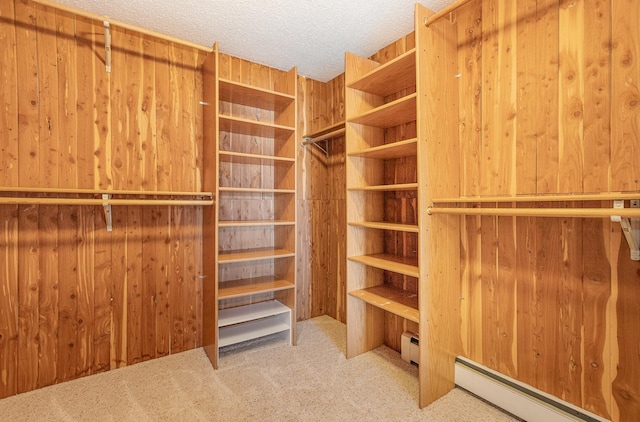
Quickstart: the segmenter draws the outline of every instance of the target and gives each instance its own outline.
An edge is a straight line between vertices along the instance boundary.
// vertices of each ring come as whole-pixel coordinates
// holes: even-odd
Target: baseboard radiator
[[[455,384],[518,417],[530,422],[603,421],[608,421],[603,418],[530,386],[463,357],[457,357],[455,367]]]

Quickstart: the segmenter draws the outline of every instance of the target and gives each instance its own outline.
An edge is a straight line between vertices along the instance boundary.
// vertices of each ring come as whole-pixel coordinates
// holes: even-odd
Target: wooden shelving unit
[[[456,116],[457,83],[456,74],[456,28],[451,22],[440,21],[428,28],[423,23],[432,13],[419,4],[415,5],[415,47],[384,63],[346,53],[345,80],[347,210],[347,358],[353,357],[386,343],[387,329],[390,325],[420,334],[419,403],[422,408],[453,388],[455,356],[460,353],[459,297],[458,275],[459,249],[459,232],[456,224],[447,224],[445,216],[430,216],[427,211],[434,197],[456,197],[459,193],[456,183],[458,172],[456,121],[442,116]]]
[[[211,164],[205,167],[205,185],[216,192],[218,203],[214,215],[205,216],[205,228],[210,227],[211,233],[205,234],[205,270],[211,277],[205,288],[203,312],[203,343],[213,366],[218,368],[219,348],[267,335],[286,332],[290,343],[295,343],[296,207],[296,120],[297,72],[294,68],[272,83],[263,81],[257,86],[220,77],[218,45],[204,63],[205,108],[205,160]]]

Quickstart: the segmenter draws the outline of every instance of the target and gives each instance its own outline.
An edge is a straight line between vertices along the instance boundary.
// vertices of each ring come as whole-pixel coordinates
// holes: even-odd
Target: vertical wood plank
[[[111,269],[112,279],[112,302],[110,348],[110,369],[116,369],[127,365],[128,361],[128,349],[127,345],[128,329],[128,295],[129,273],[127,270],[127,234],[128,212],[126,207],[112,207],[113,232],[111,233],[112,265]]]
[[[94,35],[93,40],[93,52],[92,56],[93,60],[92,66],[93,72],[93,84],[95,91],[94,95],[93,114],[93,143],[94,165],[96,165],[94,186],[103,189],[113,189],[113,180],[112,171],[113,167],[112,154],[111,97],[111,73],[107,73],[104,64],[104,42],[99,42],[99,37]],[[98,30],[105,31],[101,27],[94,22],[93,30],[97,32]]]
[[[160,226],[159,219],[159,207],[145,206],[141,209],[142,215],[141,233],[142,237],[142,267],[140,284],[141,286],[141,334],[140,338],[141,346],[141,354],[142,360],[153,359],[156,355],[156,331],[157,305],[156,282],[154,276],[158,270],[156,268],[159,264],[155,245],[162,237],[163,227]]]
[[[584,389],[582,407],[594,413],[610,418],[611,382],[610,375],[611,369],[610,362],[606,357],[611,355],[611,351],[606,341],[609,329],[607,322],[608,315],[607,304],[611,296],[611,265],[607,256],[607,246],[610,241],[610,223],[606,223],[599,219],[584,219],[583,224],[584,239],[583,244],[583,292],[582,313],[584,320],[584,352],[583,367]],[[589,204],[585,203],[584,206],[595,206],[600,204]]]
[[[470,3],[456,13],[456,19],[458,31],[458,56],[459,72],[461,76],[459,87],[459,131],[461,162],[461,195],[471,196],[480,194],[480,159],[482,140],[482,43],[482,4],[479,0]]]
[[[559,92],[560,92],[558,109],[559,135],[558,143],[559,147],[559,181],[558,192],[566,193],[583,192],[584,147],[583,143],[584,105],[584,75],[583,71],[584,55],[582,40],[584,39],[584,0],[561,0],[560,4],[558,26],[559,24]]]
[[[4,1],[0,5],[0,41],[4,47],[0,50],[0,72],[3,76],[3,84],[0,90],[0,102],[2,109],[0,115],[0,181],[5,186],[16,186],[18,182],[19,135],[18,92],[18,79],[16,41],[16,31],[13,23],[16,18],[14,5],[14,1]]]
[[[559,387],[561,388],[561,398],[571,403],[582,404],[582,373],[583,345],[582,340],[583,316],[582,312],[583,294],[582,265],[583,238],[582,219],[570,218],[561,220],[562,252],[562,271],[558,281],[560,285],[559,300],[559,325],[560,343],[558,352],[559,366],[560,370],[557,375]],[[581,203],[574,203],[573,206],[581,206]]]
[[[55,33],[56,23],[56,17],[54,9],[38,6],[36,23],[37,27],[37,36],[38,82],[39,118],[38,122],[39,130],[39,148],[38,155],[42,186],[53,187],[58,187],[58,151],[59,147],[58,116],[58,73],[57,66],[58,62]]]
[[[59,282],[57,277],[58,271],[58,220],[59,206],[40,206],[38,222],[38,236],[42,252],[39,271],[41,275],[39,287],[39,321],[38,332],[39,346],[38,387],[43,387],[57,383],[57,375],[58,325]]]
[[[142,158],[138,161],[141,168],[140,173],[141,174],[140,187],[143,190],[157,190],[157,178],[156,170],[158,165],[157,160],[157,141],[156,122],[155,69],[156,61],[154,52],[157,42],[149,36],[142,37],[142,65],[140,98],[138,108],[138,112],[140,125],[139,142],[139,154]]]
[[[43,183],[40,174],[39,115],[38,74],[37,51],[36,10],[35,4],[25,0],[15,1],[15,10],[16,20],[20,24],[15,26],[16,42],[20,49],[20,53],[17,58],[18,90],[18,128],[19,144],[18,148],[19,172],[19,185],[27,187],[36,187]]]
[[[93,374],[94,340],[92,323],[95,319],[94,310],[95,305],[94,296],[95,285],[94,258],[95,245],[94,238],[95,234],[94,219],[95,207],[83,206],[79,208],[76,237],[77,265],[77,292],[76,296],[77,310],[75,325],[76,329],[77,347],[76,377]]]
[[[640,11],[636,3],[632,0],[618,0],[612,3],[612,50],[611,141],[611,152],[612,156],[611,173],[611,190],[616,191],[640,190],[640,32],[637,24],[640,20]]]
[[[156,59],[155,72],[156,122],[156,145],[157,161],[156,182],[158,190],[167,191],[171,190],[171,141],[170,134],[172,102],[172,92],[170,89],[171,78],[169,70],[170,68],[169,43],[160,41],[155,44]]]
[[[39,357],[39,342],[38,335],[39,313],[39,273],[40,245],[37,231],[39,218],[38,213],[38,206],[19,206],[19,227],[18,284],[18,320],[19,324],[18,351],[18,393],[32,390],[38,387]]]
[[[184,282],[183,286],[184,290],[183,295],[185,299],[182,305],[183,309],[183,314],[184,350],[194,349],[199,343],[197,325],[197,310],[196,301],[198,297],[197,280],[198,282],[198,267],[195,254],[197,250],[196,243],[198,242],[196,231],[197,216],[195,207],[183,207],[183,223],[181,229],[181,233],[183,233],[183,264]]]
[[[78,206],[61,206],[58,218],[59,259],[58,268],[59,297],[57,370],[59,382],[75,378],[78,358],[77,325],[78,302],[77,298],[78,272],[78,259],[77,244],[78,220],[80,211]]]
[[[482,92],[483,112],[483,139],[481,155],[481,193],[490,195],[515,194],[517,176],[515,171],[516,137],[516,31],[515,27],[517,7],[512,3],[492,0],[483,3],[482,23],[483,27],[482,76],[484,83]]]
[[[170,353],[177,353],[184,350],[184,317],[183,313],[184,303],[186,299],[183,295],[184,291],[184,282],[182,240],[180,227],[182,227],[183,207],[171,207],[170,233],[171,245],[171,265],[169,275],[170,290],[169,293],[171,317],[171,348]]]
[[[77,98],[77,51],[75,43],[75,17],[65,12],[57,12],[56,17],[57,31],[56,35],[58,60],[58,119],[60,142],[58,165],[58,185],[62,188],[78,188],[77,158],[78,154],[77,135],[77,108],[76,104]]]
[[[609,191],[609,179],[611,159],[611,56],[611,3],[606,1],[588,0],[585,2],[584,25],[584,105],[584,156],[583,189],[585,193]]]
[[[127,189],[134,190],[143,190],[142,181],[144,173],[144,152],[141,144],[143,126],[145,126],[145,117],[141,110],[141,106],[143,95],[144,72],[143,47],[143,35],[127,30],[125,34],[126,58],[126,82],[124,94],[126,101],[126,143],[124,147],[126,154],[126,164],[124,168]]]
[[[156,262],[153,268],[151,281],[155,281],[155,298],[156,303],[155,324],[156,339],[155,340],[155,354],[157,357],[168,355],[170,351],[171,328],[170,321],[169,279],[168,274],[171,256],[170,249],[169,225],[170,211],[164,207],[158,207],[155,211],[155,218],[157,225],[157,230],[153,244],[155,249],[154,254]]]
[[[94,143],[93,137],[95,95],[94,78],[94,51],[93,47],[94,27],[90,20],[80,17],[75,17],[75,44],[77,52],[76,70],[77,97],[75,105],[77,120],[77,155],[74,160],[77,170],[77,188],[93,189],[96,169],[94,161]]]
[[[537,177],[537,164],[535,159],[537,146],[537,138],[544,129],[541,125],[540,113],[537,112],[537,103],[536,88],[540,79],[538,58],[536,54],[538,39],[536,12],[537,0],[526,0],[517,2],[517,43],[516,47],[517,75],[516,85],[517,97],[517,112],[515,165],[517,170],[516,194],[532,194],[536,192]]]
[[[640,309],[638,305],[640,298],[640,262],[629,260],[630,251],[624,236],[619,236],[620,246],[618,258],[613,264],[617,267],[618,296],[616,305],[617,323],[617,337],[618,355],[617,374],[612,384],[613,396],[619,410],[619,421],[630,421],[637,420],[640,415],[640,386],[637,381],[640,373],[640,356],[638,352],[638,340],[637,336],[640,331]]]
[[[126,335],[127,341],[127,364],[133,364],[138,363],[143,360],[143,328],[142,324],[143,306],[143,273],[142,256],[143,252],[142,231],[143,217],[141,207],[137,206],[129,206],[127,209],[127,221],[126,225],[127,235],[126,256],[127,288],[126,292],[127,298],[127,313],[126,311],[127,325]]]
[[[18,316],[19,302],[19,288],[18,267],[19,257],[18,234],[18,206],[1,206],[0,211],[0,256],[4,264],[0,269],[0,283],[3,287],[0,291],[0,374],[0,398],[5,398],[17,394],[18,390],[18,363],[19,339],[19,320]]]
[[[497,308],[498,347],[499,371],[504,374],[515,378],[517,374],[517,338],[516,303],[517,291],[516,282],[517,272],[516,263],[517,259],[516,226],[516,217],[497,217],[497,239],[498,243],[497,264],[497,283],[495,287],[496,292]]]
[[[111,86],[110,84],[110,111],[112,134],[111,140],[112,174],[112,185],[115,190],[123,190],[127,189],[127,176],[126,169],[127,151],[126,142],[128,135],[127,129],[128,125],[127,103],[128,99],[127,82],[127,67],[123,65],[113,66],[110,77]],[[125,30],[116,28],[112,28],[111,33],[112,49],[112,63],[126,63],[127,58],[125,53],[127,46]]]
[[[499,324],[500,315],[497,314],[497,271],[498,237],[497,218],[489,216],[483,216],[481,219],[481,231],[482,241],[481,250],[482,272],[482,315],[483,319],[482,340],[482,355],[484,364],[496,370],[499,369]]]
[[[93,270],[94,276],[94,315],[92,323],[94,345],[93,368],[93,373],[100,373],[110,369],[111,349],[111,334],[114,329],[112,323],[113,281],[112,283],[114,261],[112,259],[112,249],[111,245],[113,232],[107,232],[106,223],[104,217],[99,211],[94,214],[94,266]],[[122,279],[117,281],[121,283]]]
[[[559,87],[558,77],[559,73],[559,56],[558,0],[539,0],[537,10],[537,42],[535,48],[536,60],[539,64],[540,70],[540,78],[536,91],[538,116],[540,133],[537,144],[537,194],[558,192],[559,160],[558,135],[559,127],[558,121]]]

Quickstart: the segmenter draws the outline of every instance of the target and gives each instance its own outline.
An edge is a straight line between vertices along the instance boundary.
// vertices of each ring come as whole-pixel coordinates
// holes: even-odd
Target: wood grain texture
[[[640,113],[640,83],[639,79],[640,35],[637,24],[640,14],[637,6],[632,0],[617,1],[612,4],[611,20],[612,24],[612,58],[611,81],[612,85],[611,106],[611,190],[640,190],[639,161],[640,135],[639,131]]]
[[[21,0],[10,0],[0,4],[1,73],[0,100],[4,105],[0,121],[0,184],[9,187],[144,189],[182,190],[182,186],[200,187],[202,119],[196,115],[202,95],[200,54],[181,47],[188,59],[171,62],[168,43],[112,27],[113,73],[105,73],[104,58],[103,24]],[[1,206],[0,305],[0,398],[170,353],[169,311],[158,312],[158,292],[163,293],[161,305],[179,309],[189,328],[185,350],[200,345],[201,294],[196,275],[201,268],[201,211],[185,206],[187,226],[177,226],[169,233],[170,207],[112,207],[114,232],[108,233],[102,208],[89,206]],[[172,263],[193,282],[179,285],[173,299],[168,295],[170,283],[176,283],[177,277],[155,278],[146,271],[165,275],[169,269],[170,244],[178,238],[186,246]],[[172,171],[170,143],[181,144],[180,158],[186,153],[189,170],[183,174]],[[170,85],[171,65],[182,79],[175,84],[186,86],[191,91],[172,98],[164,87]],[[166,128],[176,128],[169,138]],[[163,95],[160,107],[156,95]],[[151,225],[142,224],[147,216]]]

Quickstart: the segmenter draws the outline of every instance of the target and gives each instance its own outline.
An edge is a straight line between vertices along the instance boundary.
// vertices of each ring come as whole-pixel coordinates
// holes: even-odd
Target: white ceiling
[[[344,52],[347,51],[364,56],[370,56],[379,49],[407,34],[413,30],[413,11],[415,0],[174,0],[56,0],[61,3],[205,46],[211,46],[218,40],[220,52],[287,71],[294,66],[298,66],[298,74],[325,82],[344,72]],[[454,2],[454,0],[420,0],[422,4],[435,12]]]

